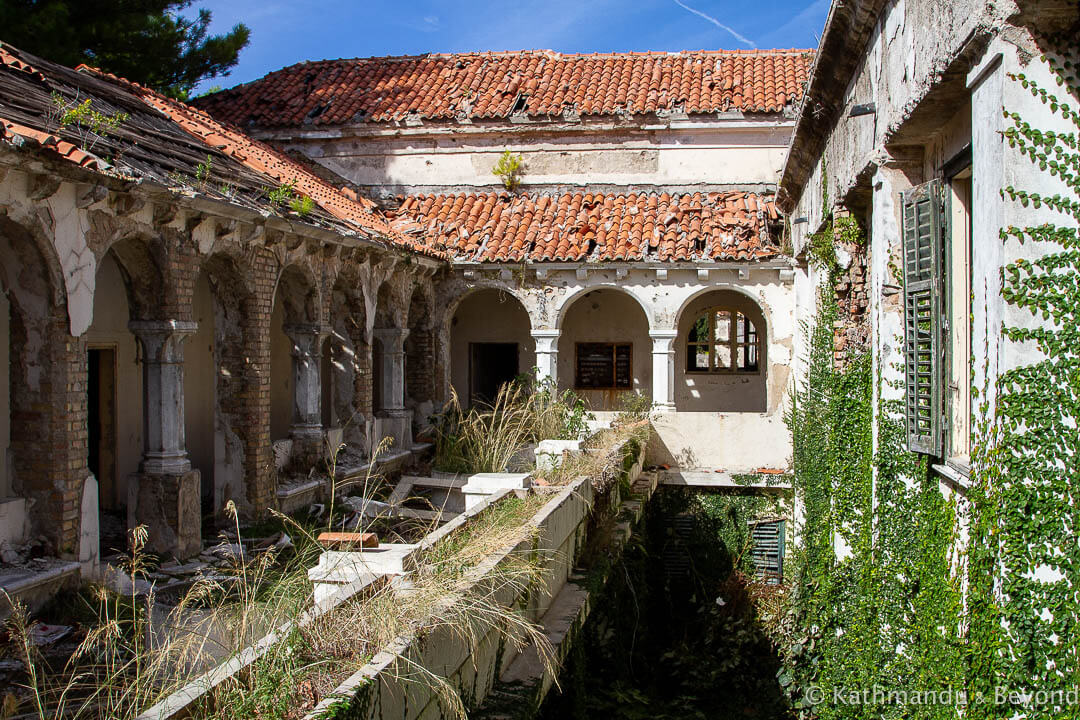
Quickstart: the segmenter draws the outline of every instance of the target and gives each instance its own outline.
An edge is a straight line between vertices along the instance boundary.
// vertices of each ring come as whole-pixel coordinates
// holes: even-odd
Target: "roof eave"
[[[827,138],[837,123],[844,105],[847,89],[862,59],[862,52],[888,0],[834,0],[831,6],[797,116],[787,158],[778,184],[777,203],[782,212],[790,213],[798,202]]]

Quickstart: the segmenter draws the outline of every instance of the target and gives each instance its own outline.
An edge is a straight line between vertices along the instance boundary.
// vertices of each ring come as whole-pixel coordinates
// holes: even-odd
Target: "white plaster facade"
[[[1026,24],[1035,20],[1050,23],[1077,10],[1048,0],[1040,3],[914,2],[886,3],[875,17],[864,49],[847,80],[834,127],[798,134],[780,188],[791,200],[792,238],[797,257],[805,252],[808,241],[838,204],[856,214],[868,230],[869,310],[875,377],[875,405],[903,398],[901,239],[901,192],[935,178],[947,180],[950,168],[970,157],[971,186],[970,217],[970,388],[986,392],[991,416],[995,381],[1002,371],[1042,359],[1034,346],[1003,341],[1002,326],[1035,327],[1043,321],[1003,299],[1001,269],[1005,263],[1054,251],[1054,246],[1000,239],[1001,228],[1066,222],[1065,216],[1008,200],[1001,193],[1007,186],[1037,190],[1045,195],[1067,192],[1064,183],[1039,169],[1006,142],[1003,109],[1017,112],[1033,127],[1061,132],[1075,130],[1011,77],[1022,73],[1047,89],[1057,87]],[[797,280],[799,322],[811,322],[816,308],[811,296],[821,277],[804,263]],[[963,488],[968,479],[963,463],[954,463],[947,445],[944,458],[938,459],[944,493]],[[814,133],[823,135],[823,150],[808,164],[799,158],[799,146],[811,147]],[[966,419],[947,409],[948,424],[979,422],[978,402],[972,402]],[[966,381],[967,369],[957,369],[945,382],[957,385]],[[872,108],[870,114],[849,113],[856,106]],[[856,3],[851,12],[858,14],[866,4]],[[822,54],[819,64],[831,61]]]
[[[518,372],[537,369],[541,377],[553,377],[561,389],[574,388],[575,345],[580,342],[632,343],[633,391],[650,398],[659,412],[652,461],[694,469],[718,469],[734,472],[790,466],[791,441],[783,418],[797,335],[793,264],[782,259],[768,262],[490,263],[453,263],[451,276],[438,287],[441,345],[447,359],[442,381],[464,401],[469,398],[470,342],[511,342],[519,344]],[[254,131],[254,135],[311,158],[340,179],[378,198],[399,194],[476,192],[502,188],[491,169],[505,150],[520,154],[525,164],[519,190],[551,192],[580,189],[610,192],[744,189],[772,193],[783,163],[793,123],[788,113],[758,115],[733,111],[706,116],[672,114],[610,118],[544,120],[522,117],[510,122],[431,122],[413,118],[397,123],[366,123],[339,128]],[[686,372],[685,310],[710,298],[741,303],[761,314],[763,367],[758,373],[697,375]],[[619,392],[578,391],[595,413],[604,416],[620,406]],[[506,296],[495,293],[475,294],[484,287],[502,290]]]
[[[454,330],[477,318],[473,309],[465,319],[457,313],[475,294],[475,286],[499,289],[524,309],[510,327],[486,325],[491,338],[521,338],[526,329],[531,335],[534,364],[542,378],[557,373],[559,388],[573,388],[573,350],[575,341],[629,340],[634,343],[633,364],[634,390],[650,398],[656,410],[656,444],[651,450],[652,461],[692,469],[722,469],[741,474],[763,468],[788,468],[791,451],[790,434],[784,422],[797,329],[793,268],[788,259],[755,264],[659,264],[652,268],[631,263],[591,266],[549,263],[531,268],[516,282],[509,268],[486,264],[459,270],[439,289],[446,312],[442,327],[444,346],[454,348],[450,366],[459,368],[463,352]],[[765,362],[761,373],[699,375],[685,371],[686,336],[693,311],[712,300],[725,305],[740,299],[758,309],[765,323],[760,331]],[[606,417],[619,407],[617,393],[584,390],[581,394],[598,417]],[[757,398],[750,409],[720,409],[747,384],[755,385]],[[468,397],[467,374],[455,368],[450,379],[460,397]],[[574,322],[584,304],[586,323]],[[597,326],[591,334],[582,328],[590,323]],[[530,355],[529,344],[522,344],[522,355]],[[490,317],[501,322],[503,310]],[[528,328],[520,327],[528,316]]]
[[[257,136],[281,144],[286,150],[301,152],[369,194],[385,196],[401,192],[465,192],[491,187],[497,180],[491,170],[505,150],[522,156],[526,167],[520,179],[522,187],[545,186],[645,186],[690,187],[696,186],[773,187],[784,161],[792,120],[781,116],[754,116],[735,111],[708,118],[678,119],[659,117],[565,123],[525,119],[512,123],[419,123],[399,127],[371,124],[328,130],[297,130],[253,133]]]

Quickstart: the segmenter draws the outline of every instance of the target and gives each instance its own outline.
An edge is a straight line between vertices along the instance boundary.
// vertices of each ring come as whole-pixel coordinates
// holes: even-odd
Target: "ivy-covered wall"
[[[795,488],[803,516],[795,558],[796,576],[782,614],[769,624],[785,659],[780,678],[801,718],[1077,718],[1080,714],[1080,482],[1076,459],[1080,446],[1080,246],[1080,108],[1075,35],[1037,38],[1044,57],[1026,55],[1002,41],[1001,86],[993,88],[1003,130],[984,133],[998,118],[982,118],[974,149],[980,193],[996,182],[995,199],[983,198],[981,223],[997,222],[996,238],[976,235],[973,312],[975,339],[972,390],[978,402],[970,478],[959,487],[944,482],[923,457],[907,452],[892,361],[880,349],[900,342],[881,334],[894,327],[870,317],[878,359],[856,347],[844,349],[843,363],[836,362],[837,273],[828,271],[807,336],[808,361],[788,418],[794,441]],[[992,144],[998,175],[980,173],[979,154]]]

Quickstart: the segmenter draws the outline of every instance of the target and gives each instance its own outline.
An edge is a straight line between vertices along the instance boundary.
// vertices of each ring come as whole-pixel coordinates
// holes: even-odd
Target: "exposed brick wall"
[[[837,242],[837,246],[851,257],[851,261],[847,268],[838,274],[835,289],[835,296],[838,308],[838,315],[834,325],[834,360],[837,367],[843,367],[849,355],[866,351],[869,347],[870,335],[870,324],[867,310],[869,304],[867,255],[866,244],[849,244]]]
[[[87,475],[87,435],[86,356],[85,343],[69,335],[64,307],[53,308],[48,317],[35,328],[43,332],[44,346],[36,357],[30,358],[24,352],[29,331],[27,322],[35,322],[18,311],[13,303],[11,323],[11,424],[10,449],[13,455],[16,492],[35,500],[31,517],[33,535],[44,535],[58,554],[72,557],[78,549],[82,488]]]
[[[434,374],[435,370],[434,337],[433,331],[428,329],[411,330],[405,341],[406,365],[406,397],[416,402],[424,402],[432,400],[434,396]]]
[[[250,429],[245,444],[245,471],[248,500],[257,514],[276,506],[276,479],[270,435],[271,392],[270,387],[270,328],[275,288],[280,266],[275,256],[264,248],[254,252],[251,258],[252,294],[245,304],[244,313],[247,324],[244,340],[244,352],[247,364],[245,371],[246,381],[244,394],[245,422]]]
[[[164,271],[165,286],[162,290],[164,301],[162,311],[163,318],[184,321],[192,321],[192,302],[196,282],[200,267],[200,260],[197,255],[197,247],[189,235],[182,235],[169,229],[163,236],[165,248]]]

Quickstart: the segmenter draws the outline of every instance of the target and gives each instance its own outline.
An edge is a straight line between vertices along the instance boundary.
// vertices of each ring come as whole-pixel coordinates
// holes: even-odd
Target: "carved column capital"
[[[183,362],[183,341],[197,330],[197,323],[193,322],[173,320],[151,321],[137,320],[129,322],[129,328],[142,345],[144,362],[168,364],[174,364]]]

